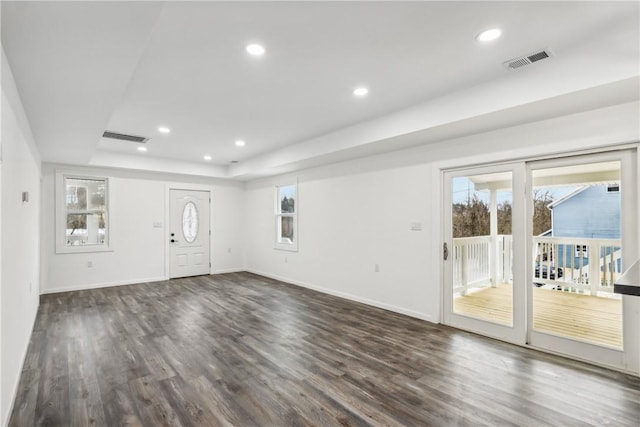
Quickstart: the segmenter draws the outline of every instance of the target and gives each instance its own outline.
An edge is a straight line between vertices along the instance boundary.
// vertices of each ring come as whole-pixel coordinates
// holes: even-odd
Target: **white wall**
[[[5,425],[12,405],[33,326],[39,301],[39,265],[40,161],[8,63],[2,51],[1,143],[2,147],[1,186],[0,245],[1,262],[0,287],[0,354],[0,425]],[[29,203],[22,203],[22,191],[29,191]]]
[[[441,263],[440,259],[442,198],[440,168],[574,152],[588,148],[639,141],[638,103],[631,103],[428,145],[413,149],[301,171],[295,174],[249,182],[246,187],[246,262],[247,270],[436,322],[440,321]],[[274,249],[273,185],[297,178],[299,183],[299,252],[293,253]],[[412,222],[422,222],[423,231],[409,231]],[[379,273],[374,272],[374,264],[379,264]]]
[[[42,170],[42,293],[47,293],[162,280],[168,278],[168,233],[167,200],[169,188],[188,188],[210,190],[212,198],[211,226],[212,230],[212,273],[243,270],[243,260],[241,230],[241,216],[237,213],[243,211],[243,184],[235,182],[219,182],[208,179],[95,168],[77,167],[66,165],[44,164]],[[87,253],[55,254],[55,179],[56,171],[66,171],[86,175],[110,177],[110,235],[112,251]],[[160,223],[161,227],[154,227],[154,223]]]
[[[212,274],[244,270],[244,229],[245,225],[243,221],[245,208],[244,189],[244,184],[236,183],[226,186],[221,185],[214,187],[212,195]]]
[[[411,222],[421,222],[428,231],[431,218],[426,190],[431,187],[431,173],[428,164],[380,170],[353,172],[351,168],[336,166],[300,173],[298,186],[299,252],[282,251],[274,249],[273,181],[269,180],[249,184],[247,190],[247,265],[252,271],[317,288],[336,294],[435,321],[431,314],[437,312],[438,300],[431,297],[424,280],[429,276],[427,260],[432,256],[432,249],[423,232],[410,231]],[[375,273],[375,263],[380,269]]]

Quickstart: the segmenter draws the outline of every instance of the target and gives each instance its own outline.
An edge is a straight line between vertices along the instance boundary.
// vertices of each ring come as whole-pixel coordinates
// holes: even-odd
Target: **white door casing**
[[[175,278],[209,274],[210,270],[210,191],[203,191],[170,189],[170,217],[169,222],[170,268],[169,272],[170,278]]]

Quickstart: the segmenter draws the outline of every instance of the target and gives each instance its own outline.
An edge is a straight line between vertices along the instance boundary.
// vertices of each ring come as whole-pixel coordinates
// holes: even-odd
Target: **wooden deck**
[[[622,348],[622,305],[619,299],[581,295],[566,292],[537,288],[533,288],[534,319],[534,330],[551,333],[591,343],[619,348]],[[463,297],[455,297],[454,302],[454,311],[458,314],[466,315],[502,324],[512,325],[512,285],[504,284],[494,288],[487,288],[476,290]]]

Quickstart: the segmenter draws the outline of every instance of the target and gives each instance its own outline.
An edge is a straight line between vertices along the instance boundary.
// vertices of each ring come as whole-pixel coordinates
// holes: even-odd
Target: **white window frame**
[[[575,245],[574,246],[574,257],[577,258],[589,258],[589,249],[590,249],[588,245],[581,245],[577,244]]]
[[[113,232],[110,208],[111,200],[111,183],[109,177],[101,176],[94,176],[61,171],[56,172],[55,189],[55,215],[56,253],[60,254],[73,253],[82,253],[105,252],[112,251],[111,242],[111,236]],[[75,179],[96,180],[105,181],[106,190],[105,193],[105,214],[106,218],[105,235],[105,240],[104,244],[78,245],[71,246],[67,245],[66,227],[67,223],[66,184],[66,179]]]
[[[274,249],[293,251],[298,251],[298,243],[299,239],[298,230],[299,194],[299,189],[297,180],[296,180],[276,185],[274,191]],[[282,213],[280,203],[280,188],[292,186],[295,188],[295,196],[294,213]],[[293,217],[293,242],[285,242],[280,240],[281,217]]]

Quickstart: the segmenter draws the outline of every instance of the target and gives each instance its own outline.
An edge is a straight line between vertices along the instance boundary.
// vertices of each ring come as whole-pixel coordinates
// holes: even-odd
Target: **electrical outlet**
[[[94,267],[93,266],[93,262],[92,261],[88,261],[87,263],[87,267],[90,268]]]
[[[379,264],[375,263],[377,264],[374,264],[374,271],[376,272],[380,272]]]
[[[288,258],[286,257],[284,257],[284,262],[287,263],[288,263]]]

